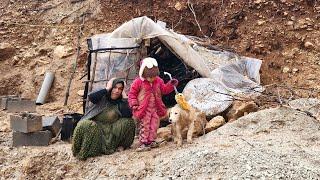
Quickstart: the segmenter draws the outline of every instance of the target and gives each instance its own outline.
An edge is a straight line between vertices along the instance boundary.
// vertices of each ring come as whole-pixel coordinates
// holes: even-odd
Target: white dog
[[[187,137],[187,141],[188,143],[192,143],[192,136],[197,136],[204,133],[204,128],[207,122],[205,117],[205,113],[199,111],[194,108],[191,108],[190,111],[185,110],[181,108],[177,103],[175,106],[170,109],[169,110],[169,121],[172,122],[171,131],[173,135],[174,139],[174,141],[178,146],[182,146],[182,142],[183,138]]]

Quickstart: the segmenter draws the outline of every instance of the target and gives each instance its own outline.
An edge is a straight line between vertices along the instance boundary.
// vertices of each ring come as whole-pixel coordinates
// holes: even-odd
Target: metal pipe
[[[113,50],[122,50],[133,49],[140,48],[140,46],[137,46],[133,47],[121,47],[119,48],[115,47],[107,48],[103,48],[92,50],[89,51],[92,53],[97,52],[101,52]]]
[[[54,73],[52,72],[46,72],[45,77],[43,82],[39,93],[36,101],[36,105],[40,105],[44,104],[49,91],[53,82],[54,78]]]

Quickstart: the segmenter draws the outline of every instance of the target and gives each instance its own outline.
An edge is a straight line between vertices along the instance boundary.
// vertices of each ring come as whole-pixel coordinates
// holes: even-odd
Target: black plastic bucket
[[[61,140],[65,141],[69,141],[72,136],[74,130],[77,124],[80,120],[82,116],[82,114],[77,113],[73,113],[71,114],[64,114],[63,120],[62,123],[61,136]]]

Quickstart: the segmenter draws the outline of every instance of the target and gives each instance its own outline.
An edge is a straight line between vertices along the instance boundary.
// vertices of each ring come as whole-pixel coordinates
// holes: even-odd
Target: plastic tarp
[[[178,34],[168,30],[164,29],[158,24],[152,20],[146,17],[139,17],[141,18],[136,18],[129,21],[125,23],[119,27],[110,34],[110,37],[115,38],[134,38],[142,40],[156,37],[160,39],[160,41],[166,45],[176,56],[182,60],[188,65],[192,67],[201,75],[205,77],[210,77],[210,69],[206,66],[205,61],[189,44],[190,40],[184,36]]]
[[[193,47],[200,55],[206,59],[205,63],[210,70],[210,78],[214,79],[219,82],[229,91],[233,93],[240,93],[246,95],[251,96],[255,94],[257,95],[264,90],[260,83],[260,75],[259,71],[262,63],[262,61],[258,59],[240,56],[234,53],[226,51],[222,51],[210,50],[203,47],[197,45],[193,45]]]

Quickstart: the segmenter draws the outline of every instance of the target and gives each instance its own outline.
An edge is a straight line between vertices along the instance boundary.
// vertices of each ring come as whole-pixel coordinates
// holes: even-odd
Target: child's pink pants
[[[152,95],[148,104],[148,107],[147,107],[145,116],[140,120],[140,125],[139,140],[140,144],[146,144],[146,145],[150,144],[157,139],[157,130],[159,126],[159,117],[157,114],[157,110],[155,104],[155,100],[154,95]]]

